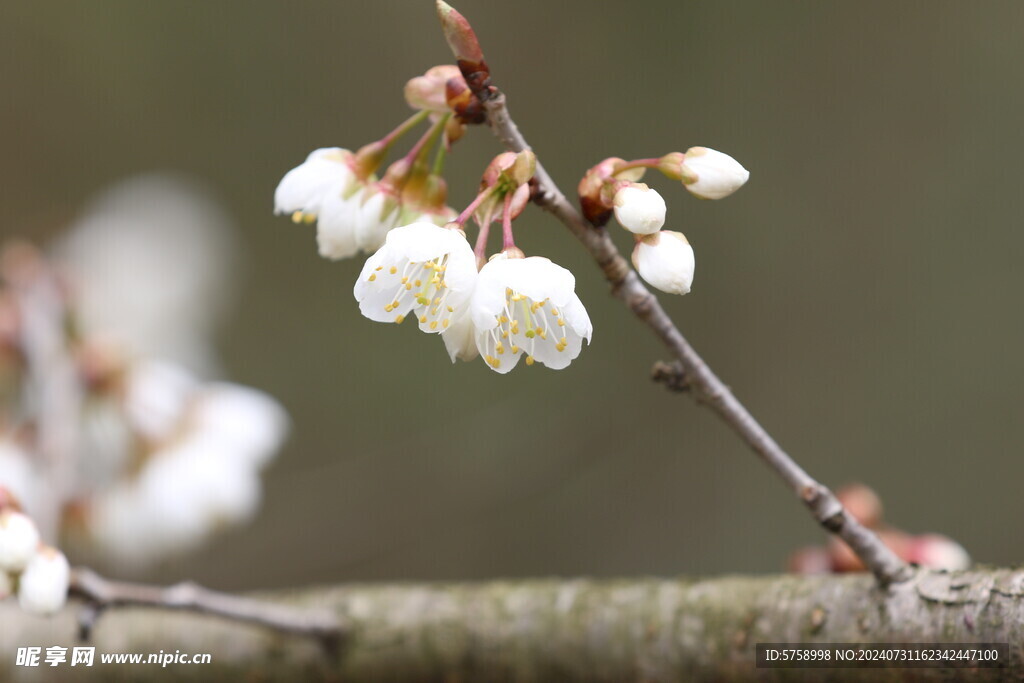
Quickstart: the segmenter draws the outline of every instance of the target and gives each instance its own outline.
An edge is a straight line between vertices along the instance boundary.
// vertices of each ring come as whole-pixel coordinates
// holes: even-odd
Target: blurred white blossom
[[[120,183],[96,199],[56,249],[57,256],[70,268],[75,286],[76,309],[85,333],[95,339],[103,339],[138,356],[167,359],[198,371],[211,371],[218,367],[209,341],[230,300],[235,244],[232,226],[218,205],[190,183],[163,175],[145,175]]]
[[[65,604],[70,581],[70,566],[64,554],[55,548],[42,547],[35,554],[19,577],[18,584],[18,599],[22,609],[35,614],[48,615],[59,611]]]

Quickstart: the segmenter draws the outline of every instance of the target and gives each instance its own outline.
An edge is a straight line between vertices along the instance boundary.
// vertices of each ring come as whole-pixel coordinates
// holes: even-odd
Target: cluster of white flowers
[[[194,548],[220,528],[252,519],[261,499],[260,472],[277,452],[289,428],[286,413],[272,397],[244,386],[206,379],[219,369],[211,340],[228,288],[232,232],[219,208],[185,182],[151,175],[126,182],[105,193],[58,244],[52,260],[28,246],[6,246],[0,260],[0,491],[8,490],[20,511],[38,521],[47,542],[57,542],[70,553],[142,565]],[[66,370],[70,384],[60,384],[75,409],[60,416],[62,429],[75,438],[64,459],[42,458],[40,436],[52,414],[43,412],[35,395],[57,370]],[[36,570],[25,569],[27,578],[17,583],[31,593]],[[45,552],[38,572],[53,565],[53,553]],[[38,353],[41,338],[47,343],[47,356]],[[54,481],[63,479],[58,500]]]
[[[427,223],[415,223],[392,230],[387,236],[384,246],[368,259],[353,289],[363,315],[378,322],[401,323],[412,312],[423,332],[440,333],[452,359],[472,360],[479,355],[495,372],[508,373],[523,358],[528,366],[538,362],[556,370],[565,367],[580,354],[583,339],[590,341],[593,325],[575,292],[575,279],[569,271],[542,257],[524,257],[507,251],[495,256],[478,271],[474,252],[459,227],[440,227]]]
[[[360,251],[373,252],[382,246],[386,235],[394,227],[416,221],[424,221],[441,226],[455,216],[452,210],[442,205],[403,201],[401,195],[391,184],[360,176],[354,153],[340,148],[321,148],[310,153],[305,161],[285,174],[275,191],[275,213],[290,214],[296,223],[317,223],[317,240],[320,256],[335,260],[351,257]]]
[[[402,323],[411,314],[423,332],[440,334],[453,362],[481,357],[491,369],[504,374],[523,362],[559,369],[569,366],[592,336],[592,324],[575,290],[575,279],[569,271],[540,256],[526,257],[514,244],[512,225],[537,187],[531,183],[537,162],[531,151],[498,155],[485,170],[478,196],[459,215],[443,203],[446,193],[439,163],[467,124],[483,122],[483,113],[455,65],[435,67],[406,83],[405,100],[419,112],[388,135],[353,152],[338,148],[320,148],[282,178],[275,192],[275,211],[301,223],[317,222],[321,255],[336,260],[362,251],[372,252],[354,286],[354,295],[364,316],[381,323]],[[631,258],[640,276],[654,287],[673,294],[686,294],[691,290],[695,265],[694,252],[683,233],[665,230],[666,204],[659,192],[639,182],[646,170],[654,167],[700,198],[721,199],[745,184],[750,174],[728,154],[695,146],[686,152],[628,162],[613,156],[589,170],[579,184],[580,208],[593,225],[603,226],[611,215],[637,239]],[[373,175],[396,138],[429,117],[434,124],[405,157],[393,163],[379,182]],[[489,228],[501,218],[504,248],[486,259]],[[471,218],[480,226],[475,248],[466,239],[465,228]],[[424,161],[443,130],[444,138],[431,171]]]
[[[129,429],[139,436],[144,455],[136,473],[96,492],[85,512],[85,527],[103,550],[120,559],[140,565],[196,547],[220,526],[248,521],[256,511],[260,500],[260,472],[280,447],[289,421],[280,406],[264,392],[228,383],[202,383],[177,366],[151,361],[133,365],[126,380],[121,400]]]
[[[631,261],[643,279],[659,290],[674,294],[687,294],[691,289],[695,267],[694,252],[685,236],[681,232],[662,230],[666,217],[666,203],[659,193],[640,182],[608,179],[608,186],[614,189],[611,205],[615,216],[620,225],[637,236]],[[695,196],[706,199],[721,199],[733,193],[747,181],[749,174],[736,160],[726,154],[702,147],[693,147],[684,154],[671,154],[657,160],[655,166],[670,176],[681,180],[686,188]]]
[[[65,603],[70,580],[70,569],[67,559],[59,550],[42,544],[39,533],[32,519],[10,506],[0,507],[0,601],[16,593],[21,607],[28,612],[45,615],[58,611]],[[4,498],[3,489],[0,489],[0,498]]]

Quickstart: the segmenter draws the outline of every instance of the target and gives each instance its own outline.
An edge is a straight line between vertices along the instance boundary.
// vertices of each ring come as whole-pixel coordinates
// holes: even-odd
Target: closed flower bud
[[[659,231],[664,224],[666,213],[666,205],[664,200],[658,192],[641,183],[634,183],[623,187],[617,191],[614,197],[614,211],[617,221],[626,229],[636,234],[643,235],[648,235]]]
[[[705,147],[692,147],[686,152],[682,165],[682,181],[689,192],[698,197],[706,199],[721,199],[733,193],[746,183],[750,173],[731,156]]]
[[[29,563],[36,551],[39,543],[40,537],[35,525],[30,518],[23,514],[12,510],[5,510],[0,513],[0,570],[20,571]]]
[[[60,551],[50,547],[43,547],[36,553],[20,576],[18,593],[19,603],[23,610],[36,614],[49,615],[58,611],[65,605],[70,579],[70,569],[67,559]]]
[[[11,576],[6,571],[0,571],[0,601],[4,600],[12,594],[14,588]]]
[[[632,262],[639,273],[644,280],[661,291],[674,294],[685,294],[689,292],[693,281],[695,266],[694,252],[684,235],[678,232],[668,231],[662,231],[640,238],[637,242],[632,255]]]
[[[969,568],[971,564],[971,558],[963,547],[948,537],[936,534],[926,534],[913,538],[906,559],[911,562],[927,568],[950,571],[963,570]]]

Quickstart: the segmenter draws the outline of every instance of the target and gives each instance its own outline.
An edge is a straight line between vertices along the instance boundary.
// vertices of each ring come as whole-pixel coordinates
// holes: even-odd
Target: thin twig
[[[80,635],[83,640],[89,638],[93,626],[104,611],[114,607],[134,606],[188,611],[217,616],[230,620],[262,626],[279,632],[315,638],[331,650],[337,648],[345,633],[344,626],[335,614],[326,610],[303,610],[250,598],[216,592],[190,582],[185,582],[167,587],[107,580],[88,568],[77,567],[73,570],[69,594],[83,599],[86,605],[79,617]]]
[[[723,383],[688,342],[658,302],[621,255],[604,228],[595,226],[586,220],[568,200],[538,159],[535,176],[537,183],[536,203],[554,215],[578,238],[604,273],[615,295],[660,338],[679,362],[695,397],[710,407],[784,480],[822,526],[844,540],[883,586],[907,579],[913,572],[873,533],[854,519],[829,489],[815,480],[788,455]],[[508,112],[505,96],[491,81],[478,46],[476,60],[467,60],[465,44],[452,45],[466,81],[484,107],[491,130],[508,151],[518,152],[531,148]],[[471,32],[467,23],[459,16],[463,41]],[[450,20],[444,14],[457,14],[445,5],[441,13],[443,23]]]

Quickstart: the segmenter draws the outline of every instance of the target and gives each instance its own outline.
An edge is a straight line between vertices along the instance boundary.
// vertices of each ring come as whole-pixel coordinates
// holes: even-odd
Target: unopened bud
[[[832,572],[832,560],[827,550],[819,546],[809,546],[795,551],[788,560],[788,570],[793,573],[805,575],[827,574]]]
[[[720,199],[728,196],[744,185],[749,177],[749,172],[733,158],[726,154],[705,147],[692,147],[686,153],[680,169],[683,184],[691,194],[704,199]]]
[[[437,0],[436,7],[446,40],[453,53],[458,60],[473,63],[483,63],[483,54],[476,36],[467,19],[459,12],[442,0]]]
[[[462,81],[465,88],[461,73],[456,65],[440,65],[431,68],[424,75],[415,77],[408,81],[404,90],[404,96],[411,108],[440,113],[449,112],[447,97],[448,84],[450,80]]]
[[[611,157],[601,161],[586,172],[578,185],[577,190],[584,217],[594,225],[599,227],[604,225],[612,214],[611,198],[606,196],[606,189],[610,180],[614,174],[616,167],[625,163],[623,159],[615,157]]]
[[[363,146],[355,153],[352,165],[360,177],[364,179],[375,173],[385,159],[388,152],[388,145],[380,141],[376,141]]]
[[[516,154],[512,152],[506,152],[496,155],[486,168],[482,176],[481,189],[496,186],[503,178],[507,177],[507,173],[516,163],[518,158]]]
[[[0,511],[0,571],[20,571],[27,565],[35,554],[40,541],[40,537],[35,525],[30,518],[23,514],[10,509]]]
[[[513,164],[505,174],[508,178],[515,186],[519,186],[529,182],[533,178],[536,167],[536,156],[531,150],[527,149],[518,153]]]
[[[648,235],[659,231],[665,222],[666,210],[666,205],[664,200],[658,192],[641,183],[634,183],[624,186],[615,193],[613,202],[615,216],[620,225],[633,233],[641,235]]]
[[[446,123],[444,133],[446,145],[450,145],[459,140],[464,136],[466,129],[466,125],[459,118],[450,118]]]
[[[911,562],[927,568],[951,571],[961,570],[969,568],[971,564],[971,558],[963,547],[948,537],[936,534],[926,534],[912,538],[908,555],[905,559]]]
[[[828,548],[836,572],[860,572],[866,569],[862,561],[845,542],[838,538],[834,537],[829,540]],[[900,558],[907,560],[912,539],[909,535],[896,529],[887,528],[877,531],[880,540]]]
[[[12,594],[14,588],[11,576],[5,571],[0,570],[0,601],[4,600]]]
[[[881,524],[883,515],[883,506],[880,498],[870,487],[859,483],[855,483],[844,486],[836,491],[836,495],[839,501],[856,520],[868,528],[876,528]]]
[[[70,567],[66,558],[59,550],[49,547],[43,547],[34,555],[21,575],[19,581],[18,597],[21,608],[35,614],[48,615],[59,611],[65,604],[70,581]]]
[[[642,278],[657,289],[669,293],[683,295],[691,290],[695,267],[694,251],[682,233],[671,231],[661,231],[650,235],[643,236],[638,239],[632,255],[632,262]]]

